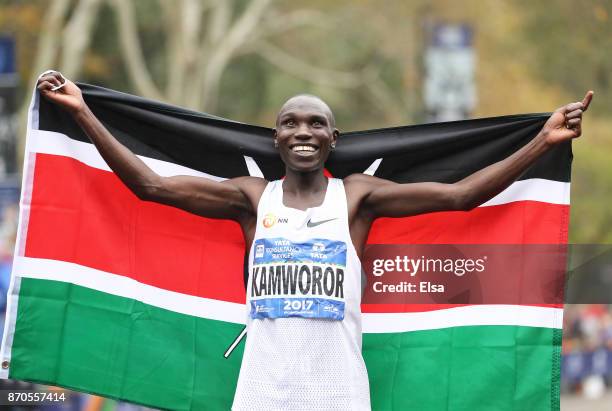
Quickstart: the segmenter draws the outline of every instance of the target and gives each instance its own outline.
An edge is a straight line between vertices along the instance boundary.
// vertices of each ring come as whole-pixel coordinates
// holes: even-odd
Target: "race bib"
[[[313,239],[303,242],[293,242],[284,238],[272,238],[270,239],[257,239],[254,245],[254,257],[251,275],[250,302],[250,316],[254,319],[291,317],[320,318],[341,321],[344,317],[344,279],[347,247],[345,242],[322,239]]]

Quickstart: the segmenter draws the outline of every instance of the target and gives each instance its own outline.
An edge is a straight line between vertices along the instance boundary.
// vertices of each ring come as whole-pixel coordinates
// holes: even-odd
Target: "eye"
[[[312,126],[315,127],[320,127],[324,126],[323,122],[319,120],[315,120],[312,122]]]
[[[296,123],[295,122],[293,119],[288,119],[283,122],[283,124],[284,126],[291,127],[295,126]]]

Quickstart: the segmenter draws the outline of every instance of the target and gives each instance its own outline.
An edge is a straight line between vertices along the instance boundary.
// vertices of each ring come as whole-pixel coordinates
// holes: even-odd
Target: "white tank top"
[[[370,410],[370,399],[367,373],[361,352],[361,265],[350,237],[348,222],[347,204],[343,182],[338,179],[329,179],[324,204],[304,211],[283,206],[282,180],[268,183],[260,199],[257,211],[257,226],[249,257],[249,278],[247,286],[247,338],[232,410]]]

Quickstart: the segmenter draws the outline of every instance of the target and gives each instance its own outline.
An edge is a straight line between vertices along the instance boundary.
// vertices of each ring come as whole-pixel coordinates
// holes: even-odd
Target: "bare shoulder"
[[[265,188],[268,182],[266,179],[259,177],[246,176],[242,176],[226,180],[226,182],[235,186],[245,193],[257,193],[261,194]]]
[[[366,195],[370,192],[375,188],[383,185],[394,184],[387,180],[377,177],[365,174],[359,173],[355,173],[357,174],[352,174],[344,178],[343,181],[348,194],[350,192],[360,193]]]
[[[237,186],[242,187],[255,186],[265,188],[268,182],[266,179],[260,177],[246,176],[240,176],[242,177],[237,177],[226,180],[226,181],[231,183]]]
[[[266,179],[260,177],[244,176],[228,179],[224,182],[232,185],[236,187],[248,198],[255,209],[264,190],[268,182]]]
[[[367,207],[368,199],[375,190],[382,186],[395,183],[374,176],[363,174],[352,174],[343,179],[346,194],[350,217],[365,216],[368,221],[371,217]]]

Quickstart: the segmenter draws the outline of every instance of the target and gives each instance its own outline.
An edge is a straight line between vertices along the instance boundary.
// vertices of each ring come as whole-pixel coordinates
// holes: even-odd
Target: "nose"
[[[302,123],[301,122],[298,126],[297,130],[295,132],[294,137],[298,139],[305,140],[312,138],[312,134],[308,124]]]

